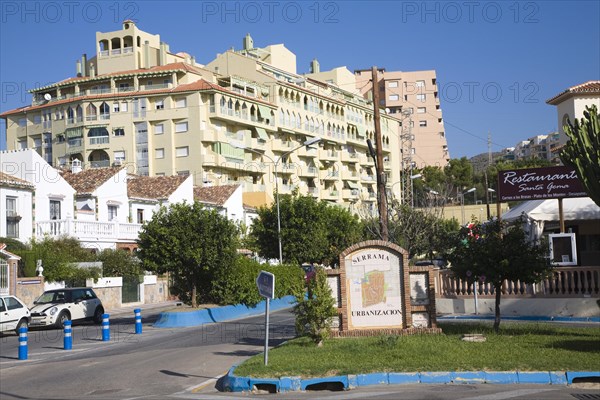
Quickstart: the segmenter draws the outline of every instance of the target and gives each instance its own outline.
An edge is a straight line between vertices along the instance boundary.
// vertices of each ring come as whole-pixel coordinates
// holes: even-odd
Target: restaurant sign
[[[555,167],[547,167],[513,170],[499,171],[498,176],[498,198],[500,202],[507,201],[538,200],[549,199],[583,197],[588,196],[574,169],[569,167],[561,166]]]

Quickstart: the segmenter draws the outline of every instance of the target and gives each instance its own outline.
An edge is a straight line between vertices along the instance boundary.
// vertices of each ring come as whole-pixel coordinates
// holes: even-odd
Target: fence
[[[502,297],[525,298],[587,298],[600,296],[600,267],[559,267],[554,269],[548,277],[535,284],[528,284],[518,281],[504,281],[502,287]],[[436,296],[443,298],[464,298],[473,296],[474,292],[473,284],[455,277],[451,270],[439,270],[435,277]],[[477,285],[477,295],[482,298],[491,298],[495,296],[495,289],[491,283],[480,281]]]

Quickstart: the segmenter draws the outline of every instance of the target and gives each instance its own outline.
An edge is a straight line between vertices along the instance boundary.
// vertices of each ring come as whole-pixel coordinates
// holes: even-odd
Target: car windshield
[[[64,291],[57,291],[53,292],[46,292],[41,295],[36,301],[37,304],[52,303],[64,303],[65,301],[66,295]]]

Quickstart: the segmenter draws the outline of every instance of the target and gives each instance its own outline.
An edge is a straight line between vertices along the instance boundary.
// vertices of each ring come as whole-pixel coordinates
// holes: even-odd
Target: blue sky
[[[239,49],[246,32],[251,34],[257,47],[283,42],[296,55],[298,72],[308,72],[309,61],[317,57],[323,70],[345,65],[350,70],[369,68],[374,65],[392,70],[436,69],[441,103],[451,157],[471,156],[487,151],[487,134],[491,132],[494,151],[514,145],[517,141],[556,130],[557,120],[555,107],[545,104],[546,100],[571,86],[600,78],[600,1],[305,1],[170,1],[74,2],[62,1],[28,2],[3,0],[0,4],[0,110],[4,111],[30,103],[27,89],[75,76],[75,62],[84,52],[91,56],[95,51],[95,32],[117,31],[125,18],[133,19],[142,30],[160,35],[173,52],[185,51],[195,56],[198,63],[207,63],[220,53],[232,47]],[[0,124],[0,148],[5,148],[5,128],[3,120]]]

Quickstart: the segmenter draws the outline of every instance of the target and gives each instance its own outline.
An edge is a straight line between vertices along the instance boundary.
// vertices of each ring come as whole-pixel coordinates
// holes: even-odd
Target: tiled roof
[[[24,180],[2,172],[0,172],[0,185],[4,186],[17,187],[25,188],[30,189],[35,187],[35,186],[27,181]]]
[[[4,255],[9,257],[10,258],[19,260],[22,258],[4,249],[8,246],[4,243],[0,243],[0,254],[4,254]]]
[[[62,176],[76,191],[78,195],[86,195],[91,194],[100,186],[118,173],[123,167],[108,167],[106,168],[92,168],[83,170],[77,173],[73,173],[70,171],[62,171]]]
[[[202,203],[208,203],[215,204],[221,206],[228,200],[239,186],[240,185],[221,185],[223,186],[201,187],[194,187],[194,199]]]
[[[146,199],[166,199],[189,177],[176,175],[174,176],[156,176],[152,177],[144,176],[130,176],[127,183],[128,194],[129,198]]]
[[[582,84],[571,87],[562,92],[546,101],[547,104],[555,104],[559,103],[563,100],[573,95],[582,95],[591,94],[600,95],[600,81],[589,81]]]

